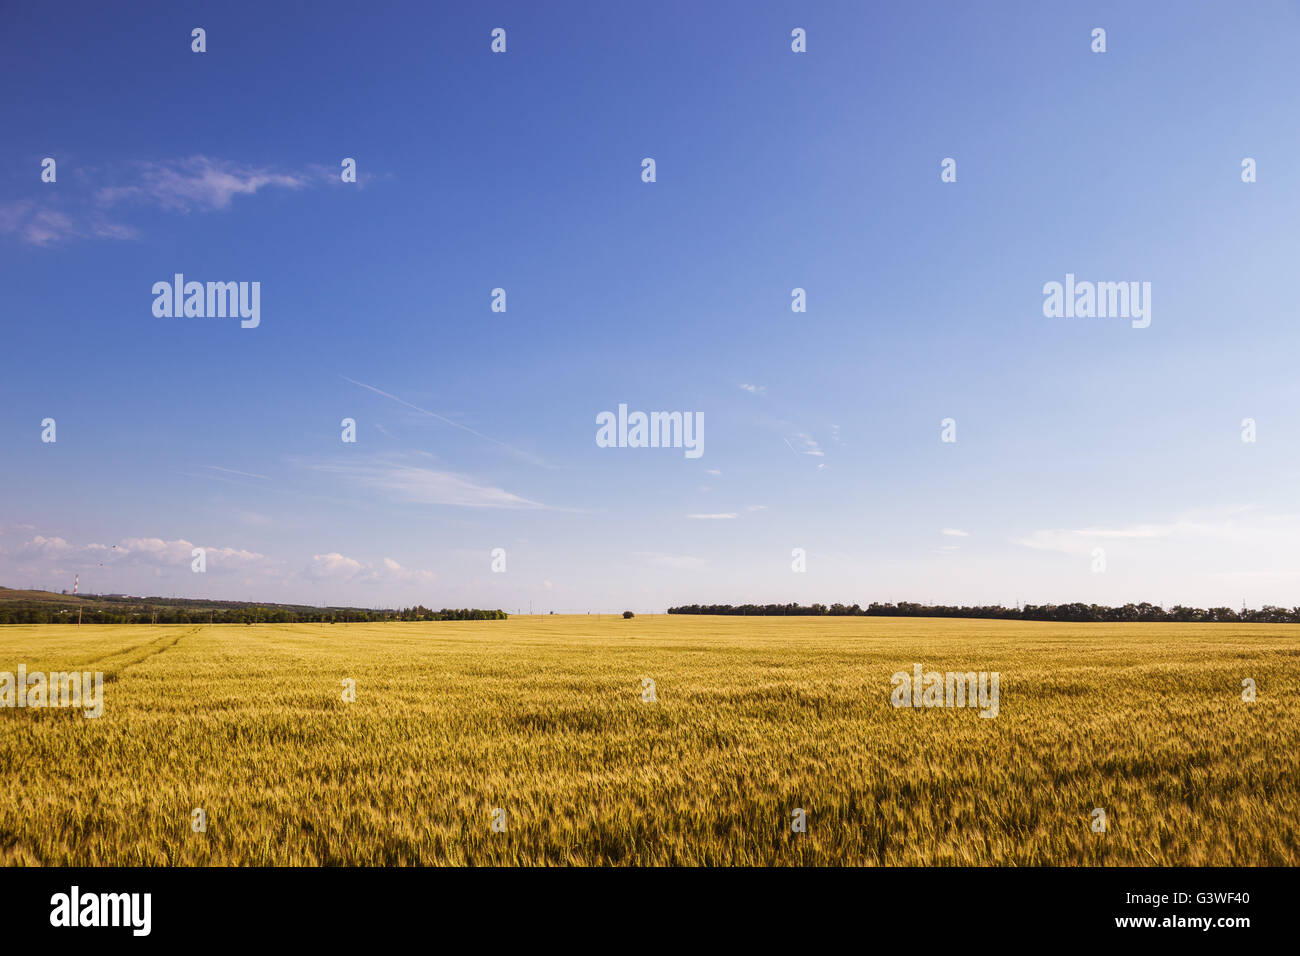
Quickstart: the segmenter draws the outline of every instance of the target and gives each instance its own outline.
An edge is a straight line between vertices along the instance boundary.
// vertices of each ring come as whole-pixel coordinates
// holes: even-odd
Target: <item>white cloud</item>
[[[968,532],[959,529],[951,528],[943,528],[940,532],[943,536],[964,537],[969,536]]]
[[[175,575],[174,584],[183,578],[191,591],[210,592],[219,578],[228,585],[234,575],[249,588],[268,587],[278,581],[284,586],[296,582],[422,587],[436,581],[435,573],[408,567],[389,556],[373,562],[349,557],[337,551],[313,555],[307,565],[289,572],[284,561],[276,562],[253,550],[224,546],[204,546],[206,575],[192,575],[193,549],[197,546],[189,540],[154,537],[129,537],[114,545],[72,543],[59,536],[34,535],[10,556],[0,552],[0,567],[8,566],[10,572],[52,578],[81,572],[83,592],[97,583],[134,593],[150,593],[138,589],[156,586],[153,581]],[[18,564],[10,564],[8,559],[17,559]]]
[[[408,584],[429,584],[437,577],[432,572],[407,568],[392,558],[384,557],[377,563],[364,562],[344,555],[338,552],[314,555],[310,563],[303,573],[309,579],[316,581],[328,581],[358,583],[370,582]]]
[[[711,514],[689,514],[685,516],[690,519],[703,520],[712,520],[735,519],[738,515],[735,513],[713,513]]]
[[[60,537],[47,538],[37,534],[25,547],[30,550],[39,553],[52,555],[65,553],[73,548],[66,540]]]
[[[197,545],[184,539],[168,541],[160,538],[129,538],[123,540],[116,550],[126,562],[150,564],[162,567],[188,567],[193,559],[192,552]],[[227,547],[203,546],[207,570],[211,572],[233,567],[257,564],[265,559],[262,554],[242,549]],[[102,547],[91,544],[91,548]]]
[[[111,566],[146,566],[160,569],[173,568],[189,569],[195,544],[185,539],[166,540],[159,538],[127,538],[115,545],[92,543],[81,545],[72,544],[62,538],[37,535],[21,547],[20,554],[41,560]],[[211,546],[204,546],[208,572],[215,572],[260,564],[266,559],[262,554],[238,548]]]
[[[362,569],[362,564],[356,560],[345,556],[337,552],[314,555],[305,572],[305,576],[313,580],[348,579],[357,575]]]
[[[391,558],[385,557],[375,572],[375,579],[380,580],[387,580],[405,583],[431,583],[437,576],[432,572],[407,568]]]

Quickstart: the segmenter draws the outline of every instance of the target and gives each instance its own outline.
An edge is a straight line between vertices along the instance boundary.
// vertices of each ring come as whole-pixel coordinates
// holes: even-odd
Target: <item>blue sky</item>
[[[1299,604],[1300,385],[1294,376],[1300,90],[1293,71],[1300,21],[1293,4],[1121,4],[423,4],[268,11],[265,4],[140,3],[114,12],[93,3],[0,8],[0,311],[6,360],[0,382],[0,584],[99,591],[374,605],[412,604],[579,610],[754,600]],[[1151,282],[1151,323],[1043,316],[1043,286],[1070,273],[1087,280]],[[154,317],[152,286],[180,272],[192,281],[259,281],[262,321]],[[595,417],[618,408],[702,413],[705,450],[597,447]],[[342,158],[356,158],[359,182],[340,182]],[[208,549],[206,574],[191,572],[191,548]],[[191,53],[192,28],[206,29],[207,53]],[[942,419],[957,420],[957,442],[940,442]],[[1256,159],[1258,182],[1242,183],[1242,158]],[[943,158],[957,160],[957,182],[940,182]],[[41,182],[42,158],[57,160],[57,182]],[[791,52],[793,28],[807,30],[807,53]],[[507,52],[489,51],[495,27],[507,30]],[[806,289],[807,313],[790,311],[794,287]],[[341,441],[342,418],[357,420],[357,442]],[[1093,28],[1107,30],[1107,52],[1091,52]],[[506,549],[506,572],[491,572],[491,549]],[[642,182],[642,158],[655,158],[657,182]],[[496,287],[506,289],[507,312],[489,309]],[[56,420],[57,441],[42,442],[42,419]],[[806,550],[806,573],[791,570],[793,548]]]

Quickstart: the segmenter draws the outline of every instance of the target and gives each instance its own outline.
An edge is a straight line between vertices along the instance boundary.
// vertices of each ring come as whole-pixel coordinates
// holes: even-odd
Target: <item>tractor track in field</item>
[[[167,635],[147,644],[138,645],[130,650],[137,650],[141,647],[148,648],[146,652],[119,664],[113,670],[104,673],[104,683],[111,683],[117,680],[123,673],[148,659],[164,653],[176,646],[182,638],[193,635],[201,629],[196,626],[175,636],[168,643],[162,643],[167,640]]]
[[[75,668],[66,668],[59,672],[74,673],[85,670],[85,664],[93,664],[111,658],[145,649],[143,653],[137,655],[118,664],[115,669],[103,672],[103,684],[109,684],[115,682],[131,668],[176,646],[182,638],[198,633],[202,626],[195,626],[174,636],[169,635],[96,657],[83,660],[83,664]],[[18,709],[0,708],[0,717],[10,715],[17,717],[23,712]],[[0,863],[4,861],[5,853],[4,848],[0,846]]]
[[[169,635],[165,634],[160,637],[154,638],[132,645],[103,653],[93,657],[86,658],[81,661],[81,666],[92,664],[115,657],[128,654],[138,650],[158,644],[166,640]]]

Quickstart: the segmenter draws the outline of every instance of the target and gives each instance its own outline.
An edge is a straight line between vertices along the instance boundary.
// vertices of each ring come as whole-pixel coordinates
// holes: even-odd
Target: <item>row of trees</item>
[[[417,604],[415,608],[408,608],[395,612],[394,620],[409,621],[492,620],[504,620],[509,616],[501,610],[461,609],[443,609],[437,612]]]
[[[200,608],[140,605],[116,607],[53,607],[40,603],[0,603],[0,624],[77,624],[79,617],[84,624],[179,624],[330,623],[346,623],[399,621],[499,620],[508,615],[502,610],[452,609],[432,610],[421,606],[399,610],[385,610],[247,605]]]
[[[874,602],[865,607],[837,603],[830,605],[814,604],[806,606],[797,604],[691,605],[669,608],[668,614],[779,616],[883,616],[1004,619],[1037,621],[1100,622],[1226,622],[1249,623],[1300,623],[1300,607],[1289,609],[1268,605],[1258,609],[1235,610],[1225,607],[1204,609],[1179,606],[1167,609],[1146,602],[1115,607],[1078,603],[1055,605],[1026,605],[1022,607],[925,605],[911,602],[889,603]]]

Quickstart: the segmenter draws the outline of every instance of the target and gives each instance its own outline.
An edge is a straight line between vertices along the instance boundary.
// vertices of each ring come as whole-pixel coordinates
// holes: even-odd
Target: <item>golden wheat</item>
[[[1300,625],[1060,624],[931,619],[545,616],[502,621],[351,625],[0,627],[0,671],[94,669],[105,673],[104,716],[91,720],[69,710],[0,709],[0,862],[43,865],[606,864],[1300,864]],[[971,709],[897,709],[890,704],[890,675],[917,663],[938,670],[1000,672],[1000,714],[987,720]],[[1094,834],[1089,815],[1100,806],[1110,830]],[[790,829],[794,809],[806,810],[807,832]],[[190,829],[195,807],[206,811],[206,833]],[[1255,703],[1241,700],[1245,677],[1259,686]],[[653,680],[657,702],[643,702],[643,677]],[[356,702],[341,699],[347,678],[356,680]],[[504,809],[505,833],[490,828],[496,808]]]

